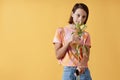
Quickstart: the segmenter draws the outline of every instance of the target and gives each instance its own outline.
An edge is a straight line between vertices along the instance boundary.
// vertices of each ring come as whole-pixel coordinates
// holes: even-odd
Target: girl
[[[63,28],[58,28],[56,31],[55,36],[53,42],[53,43],[55,47],[56,57],[60,63],[61,64],[62,64],[64,68],[62,80],[77,80],[75,79],[84,80],[92,80],[89,69],[88,68],[88,63],[87,65],[89,58],[91,44],[90,41],[90,37],[89,33],[84,30],[83,31],[80,37],[78,34],[75,34],[77,30],[76,24],[83,25],[85,25],[87,21],[89,13],[88,7],[85,4],[81,3],[76,3],[73,8],[72,11],[72,13],[69,20],[69,24]],[[75,46],[76,43],[78,46],[82,46],[86,47],[86,51],[83,50],[83,47],[79,47],[78,51]],[[76,53],[78,53],[79,51],[79,55],[76,55]]]

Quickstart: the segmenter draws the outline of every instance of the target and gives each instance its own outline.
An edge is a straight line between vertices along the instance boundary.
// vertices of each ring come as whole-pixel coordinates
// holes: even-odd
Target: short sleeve
[[[55,33],[54,39],[53,40],[53,44],[58,43],[62,43],[62,37],[61,36],[62,32],[62,28],[58,28]]]
[[[91,41],[89,33],[88,34],[85,45],[89,46],[91,49]]]

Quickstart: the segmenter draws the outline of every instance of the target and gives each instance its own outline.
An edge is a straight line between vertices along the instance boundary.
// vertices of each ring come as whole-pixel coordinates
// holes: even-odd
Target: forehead
[[[87,13],[83,10],[85,9],[78,8],[77,10],[76,8],[75,14],[78,13],[76,14],[87,15]]]

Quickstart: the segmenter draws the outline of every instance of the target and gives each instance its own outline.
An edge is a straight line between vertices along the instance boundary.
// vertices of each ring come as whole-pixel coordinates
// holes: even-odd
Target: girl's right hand
[[[81,45],[80,39],[79,35],[75,34],[72,34],[72,40],[70,44],[72,46],[77,45]],[[70,38],[70,40],[71,40],[71,39]]]
[[[68,38],[65,42],[65,44],[70,45],[72,43],[73,39],[73,34],[69,37],[71,38]]]

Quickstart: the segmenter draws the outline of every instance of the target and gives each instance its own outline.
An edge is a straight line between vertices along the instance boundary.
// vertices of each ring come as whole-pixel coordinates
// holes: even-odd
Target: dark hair
[[[89,14],[89,10],[87,6],[83,3],[76,3],[73,8],[72,11],[73,13],[79,8],[83,9],[87,14],[86,19],[84,23],[85,24],[86,24],[88,17]],[[71,14],[69,21],[70,24],[74,23],[73,22],[73,18]]]

